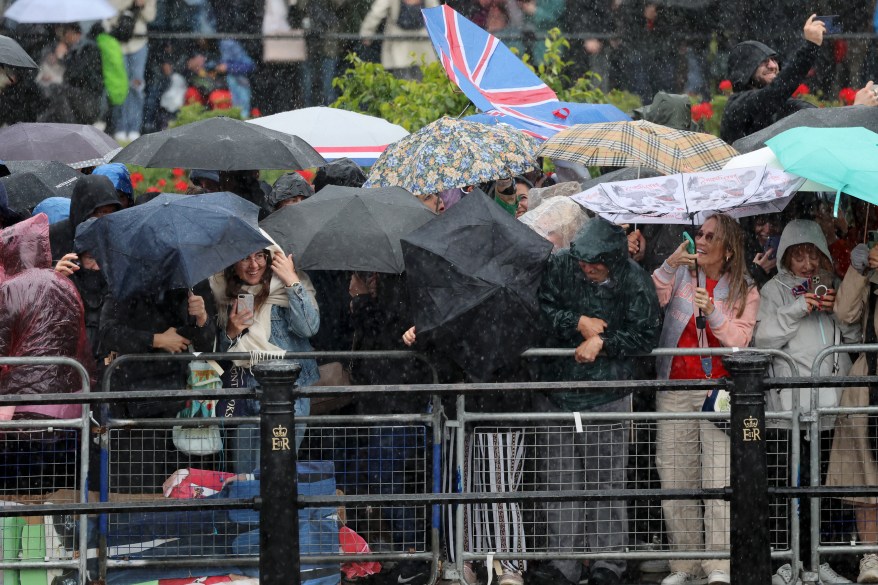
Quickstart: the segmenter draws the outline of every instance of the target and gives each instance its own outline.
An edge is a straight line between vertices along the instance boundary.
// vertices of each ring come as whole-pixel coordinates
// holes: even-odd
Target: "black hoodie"
[[[819,46],[807,41],[797,50],[790,62],[783,67],[771,84],[756,89],[751,83],[752,77],[761,62],[770,57],[775,57],[777,53],[762,43],[755,41],[747,41],[737,45],[732,51],[729,58],[729,75],[735,92],[728,100],[720,126],[720,137],[730,144],[739,139],[769,126],[775,122],[801,109],[812,106],[805,101],[791,99],[793,93],[805,79],[808,72],[817,60]]]
[[[64,255],[74,251],[74,240],[76,227],[90,217],[99,208],[106,205],[115,205],[117,209],[121,207],[120,199],[112,182],[106,176],[88,175],[77,180],[71,197],[70,218],[50,226],[50,240],[53,262],[57,263]]]

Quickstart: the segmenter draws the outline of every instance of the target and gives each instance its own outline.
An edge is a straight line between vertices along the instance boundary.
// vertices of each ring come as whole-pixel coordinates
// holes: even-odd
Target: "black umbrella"
[[[195,196],[163,194],[147,203],[101,217],[76,238],[76,248],[91,252],[96,258],[106,278],[113,296],[119,299],[179,288],[188,288],[254,252],[269,246],[271,242],[260,233],[257,226],[258,207],[233,193],[222,192]]]
[[[582,190],[587,190],[599,184],[611,182],[641,179],[662,176],[662,173],[647,167],[627,167],[606,173],[592,179],[586,180],[581,182]]]
[[[59,187],[42,175],[29,171],[14,173],[8,176],[0,178],[0,182],[5,186],[9,201],[9,208],[20,213],[27,214],[40,202],[49,197],[58,197],[71,198],[73,182]]]
[[[20,45],[13,39],[9,37],[0,35],[0,65],[4,66],[22,68],[37,69],[38,65],[34,61]]]
[[[227,117],[214,117],[140,137],[121,150],[111,161],[153,168],[205,168],[223,171],[262,169],[302,169],[325,165],[326,161],[306,142],[300,138]]]
[[[261,222],[260,226],[285,250],[294,254],[297,266],[303,269],[330,270],[345,270],[392,273],[402,273],[405,268],[399,239],[437,217],[416,198],[403,188],[397,187],[366,189],[336,186],[327,186],[313,196],[298,204],[283,207]]]
[[[827,108],[809,108],[800,110],[759,131],[744,137],[734,142],[733,147],[741,154],[754,151],[766,146],[765,141],[787,130],[798,127],[832,128],[855,127],[863,127],[874,132],[878,132],[878,112],[871,106],[846,106]]]
[[[38,160],[47,161],[59,161],[75,168],[83,168],[103,164],[119,149],[119,145],[107,134],[90,125],[51,123],[18,123],[0,130],[0,158],[6,162]]]
[[[24,173],[30,173],[36,176],[44,183],[52,187],[60,197],[72,197],[73,188],[76,181],[83,176],[80,172],[63,163],[55,161],[29,160],[27,161],[10,161],[6,164],[12,175]]]
[[[518,221],[480,191],[475,190],[435,220],[426,224],[402,240],[408,283],[418,339],[425,338],[458,363],[465,371],[479,379],[485,379],[500,368],[516,362],[521,351],[531,345],[539,317],[537,294],[544,265],[552,249],[552,245]]]

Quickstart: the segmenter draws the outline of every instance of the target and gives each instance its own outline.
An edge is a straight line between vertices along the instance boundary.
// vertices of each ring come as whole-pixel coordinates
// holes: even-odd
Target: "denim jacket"
[[[296,352],[305,352],[314,350],[308,339],[317,333],[320,323],[320,316],[316,303],[311,294],[300,285],[286,288],[289,301],[289,307],[283,307],[275,305],[271,307],[271,333],[269,341],[273,344],[287,351]],[[297,360],[302,367],[298,381],[299,386],[311,386],[319,380],[319,371],[316,361],[312,359]],[[229,351],[230,341],[225,335],[220,334],[220,347],[222,351]]]

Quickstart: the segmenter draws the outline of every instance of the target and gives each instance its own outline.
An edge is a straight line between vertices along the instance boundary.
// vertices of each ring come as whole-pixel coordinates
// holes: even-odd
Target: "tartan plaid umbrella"
[[[508,126],[492,126],[444,117],[389,145],[373,166],[364,188],[400,186],[415,195],[436,193],[448,189],[477,184],[528,172],[538,165],[534,156],[536,141],[525,133]]]
[[[577,125],[556,134],[545,141],[536,155],[594,166],[626,167],[641,166],[652,168],[666,174],[685,172],[720,170],[725,162],[737,154],[733,148],[718,138],[708,134],[677,130],[641,120],[632,122],[617,122]]]

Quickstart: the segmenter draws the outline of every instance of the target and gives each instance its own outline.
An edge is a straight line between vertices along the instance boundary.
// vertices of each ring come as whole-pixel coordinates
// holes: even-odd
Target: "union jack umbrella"
[[[556,134],[545,142],[536,155],[593,166],[629,167],[645,166],[666,174],[685,172],[721,170],[725,162],[738,154],[731,146],[713,135],[673,129],[641,120],[639,121],[578,125]]]
[[[554,91],[535,75],[526,64],[495,37],[462,16],[447,5],[422,10],[428,32],[437,55],[449,77],[473,103],[480,110],[498,122],[512,125],[537,138],[544,139],[575,124],[631,120],[622,111],[610,104],[584,104],[560,101]],[[481,117],[477,121],[490,123],[490,118]]]

